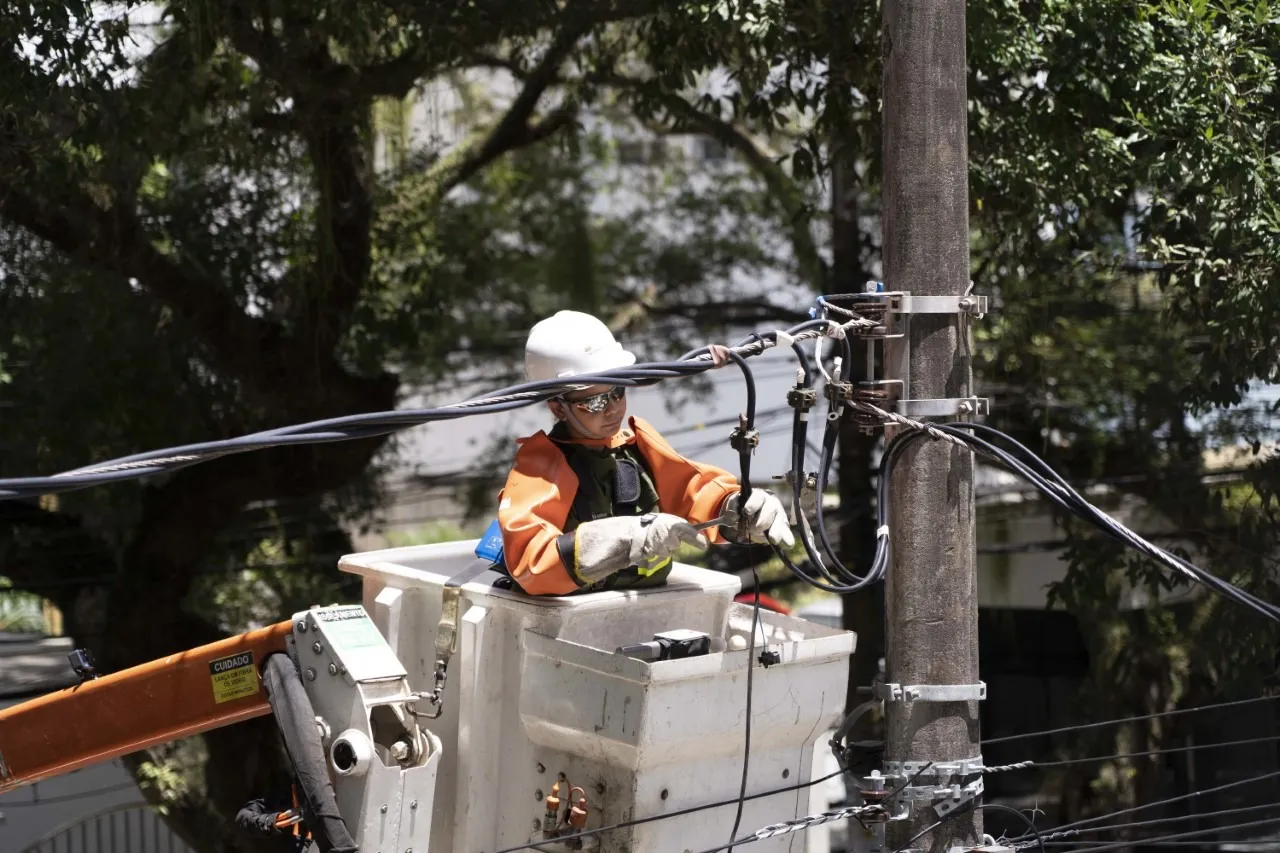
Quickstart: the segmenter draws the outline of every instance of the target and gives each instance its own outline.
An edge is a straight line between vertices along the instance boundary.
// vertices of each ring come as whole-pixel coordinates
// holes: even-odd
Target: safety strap
[[[435,709],[434,713],[425,715],[433,719],[439,716],[442,710],[442,701],[449,663],[458,646],[458,626],[460,610],[461,587],[493,568],[493,561],[478,557],[462,571],[450,577],[445,583],[442,595],[442,610],[435,641],[435,681],[433,690],[428,698]]]
[[[614,482],[614,515],[632,515],[636,514],[641,494],[641,487],[639,466],[630,459],[617,457],[616,462]]]
[[[634,460],[620,456],[615,456],[612,516],[635,515],[642,495],[640,467]],[[561,449],[579,481],[579,487],[575,496],[573,507],[574,514],[580,523],[601,517],[594,498],[594,490],[584,485],[595,480],[595,475],[584,453],[577,452],[570,446],[560,445]]]

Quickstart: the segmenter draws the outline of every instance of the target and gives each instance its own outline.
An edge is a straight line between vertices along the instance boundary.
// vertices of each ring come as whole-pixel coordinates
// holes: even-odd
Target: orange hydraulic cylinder
[[[267,655],[284,651],[292,625],[287,621],[107,675],[0,710],[0,793],[119,756],[270,713],[260,673]]]

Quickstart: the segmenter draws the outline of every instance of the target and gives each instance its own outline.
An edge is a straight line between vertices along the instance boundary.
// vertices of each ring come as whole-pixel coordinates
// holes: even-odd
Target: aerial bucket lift
[[[677,563],[664,587],[533,598],[476,561],[476,540],[349,554],[339,567],[363,578],[362,603],[310,608],[286,622],[116,673],[88,676],[81,685],[0,711],[0,792],[172,739],[274,712],[319,822],[361,853],[493,853],[510,848],[678,853],[727,843],[739,807],[750,662],[752,669],[749,772],[740,832],[808,815],[815,743],[842,715],[854,634],[762,609],[752,644],[752,607],[732,601],[741,584],[736,577]],[[804,834],[791,833],[753,843],[756,853],[805,850]]]
[[[341,569],[363,576],[363,605],[419,689],[434,683],[436,631],[456,624],[457,646],[431,730],[443,745],[430,849],[440,851],[492,851],[530,843],[543,850],[596,849],[646,851],[696,850],[726,842],[733,825],[741,780],[752,607],[732,602],[741,582],[732,576],[677,563],[665,587],[541,599],[495,585],[492,572],[458,587],[447,584],[472,562],[474,543],[460,542],[357,554],[341,560]],[[842,716],[854,634],[761,609],[754,654],[765,663],[753,672],[752,738],[747,796],[810,781],[814,742]],[[807,790],[792,790],[746,802],[741,825],[745,830],[807,814]],[[732,804],[574,839],[574,828],[551,816],[546,803],[555,788],[566,812],[581,806],[587,829],[652,818],[721,800]],[[646,661],[618,651],[661,635],[681,657]],[[761,852],[805,849],[802,836],[793,835],[756,843]]]

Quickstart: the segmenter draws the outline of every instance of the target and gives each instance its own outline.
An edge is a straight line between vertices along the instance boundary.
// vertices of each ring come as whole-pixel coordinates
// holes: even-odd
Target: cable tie
[[[876,534],[876,538],[883,538],[888,537],[889,533],[889,525],[882,525],[877,529]]]
[[[777,346],[782,347],[784,346],[789,347],[795,343],[795,337],[782,330],[776,330],[774,334],[777,342]]]

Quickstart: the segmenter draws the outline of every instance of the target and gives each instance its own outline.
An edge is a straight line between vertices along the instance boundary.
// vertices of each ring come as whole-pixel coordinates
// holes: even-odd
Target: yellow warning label
[[[215,702],[218,704],[255,695],[259,689],[256,671],[254,665],[254,656],[252,652],[244,652],[236,655],[211,661],[209,665]]]

